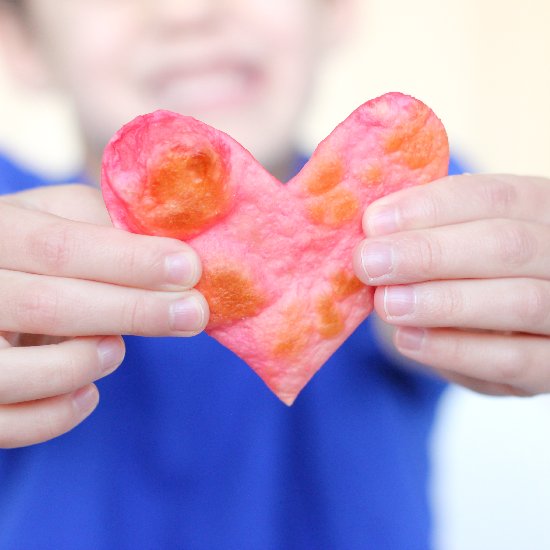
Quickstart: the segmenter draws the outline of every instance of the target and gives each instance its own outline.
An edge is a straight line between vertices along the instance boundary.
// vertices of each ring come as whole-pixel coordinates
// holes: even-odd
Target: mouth
[[[150,88],[156,103],[162,107],[190,114],[238,107],[251,101],[260,88],[262,78],[258,67],[248,64],[223,61],[214,63],[197,65],[193,67],[172,67],[157,74],[150,80]]]

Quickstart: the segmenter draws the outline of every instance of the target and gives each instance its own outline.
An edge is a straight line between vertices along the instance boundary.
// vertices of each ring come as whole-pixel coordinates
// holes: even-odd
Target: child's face
[[[266,166],[274,165],[289,152],[295,123],[307,97],[318,57],[333,29],[331,25],[338,0],[29,0],[26,4],[32,32],[55,80],[73,99],[87,146],[92,155],[97,157],[107,141],[120,125],[139,114],[163,108],[194,116],[228,132],[250,149]]]

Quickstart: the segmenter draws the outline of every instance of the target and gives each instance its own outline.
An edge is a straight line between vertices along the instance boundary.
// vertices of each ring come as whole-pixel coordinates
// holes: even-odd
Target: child
[[[427,548],[429,536],[426,442],[441,383],[425,373],[402,367],[376,343],[372,319],[363,324],[332,358],[290,410],[268,394],[253,372],[231,353],[205,335],[176,339],[126,338],[125,368],[99,382],[104,402],[87,422],[59,439],[94,409],[99,396],[92,382],[116,370],[125,352],[119,333],[149,336],[191,336],[201,331],[208,319],[207,303],[193,287],[201,275],[197,256],[183,242],[128,234],[111,229],[97,188],[27,183],[13,165],[1,188],[6,193],[32,187],[21,194],[6,194],[0,202],[0,296],[2,300],[0,366],[0,447],[18,447],[48,440],[42,445],[5,451],[0,456],[0,548]],[[136,115],[162,107],[189,114],[224,130],[248,147],[271,172],[284,180],[300,167],[292,142],[293,130],[308,94],[319,53],[331,42],[349,6],[346,0],[282,0],[270,4],[253,0],[121,0],[115,3],[89,0],[31,0],[3,3],[2,32],[13,68],[31,80],[45,74],[72,96],[86,148],[86,178],[96,184],[103,146],[117,128]],[[448,377],[480,390],[501,393],[547,391],[550,380],[545,371],[550,329],[544,307],[548,299],[550,185],[541,179],[470,176],[451,179],[384,198],[366,210],[365,227],[370,238],[359,246],[355,260],[358,277],[375,286],[377,312],[389,323],[403,326],[396,335],[397,348],[409,357],[446,372]]]

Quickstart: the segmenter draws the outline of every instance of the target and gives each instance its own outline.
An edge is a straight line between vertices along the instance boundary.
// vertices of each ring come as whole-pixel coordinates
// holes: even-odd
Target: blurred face
[[[308,93],[319,54],[325,45],[336,0],[29,0],[25,3],[31,32],[55,80],[73,99],[90,156],[99,158],[106,142],[119,127],[136,115],[162,108],[193,116],[226,131],[248,148],[269,168],[276,171],[276,165],[290,154],[293,129]]]

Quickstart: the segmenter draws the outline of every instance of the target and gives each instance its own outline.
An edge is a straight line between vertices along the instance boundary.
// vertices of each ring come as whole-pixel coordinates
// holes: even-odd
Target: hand
[[[124,357],[124,344],[119,334],[190,336],[202,331],[208,319],[208,307],[202,295],[191,288],[200,279],[201,269],[198,257],[188,245],[173,239],[135,235],[112,228],[99,192],[89,187],[76,185],[51,187],[0,197],[0,337],[0,447],[15,447],[45,441],[71,429],[92,412],[98,401],[98,392],[92,382],[114,371]]]
[[[449,379],[480,392],[498,395],[531,395],[550,391],[550,180],[544,178],[494,175],[465,175],[448,177],[424,186],[407,189],[385,197],[370,205],[364,215],[363,224],[367,238],[356,250],[354,264],[357,276],[367,284],[375,286],[375,309],[382,319],[395,326],[394,344],[404,356],[434,368]]]

